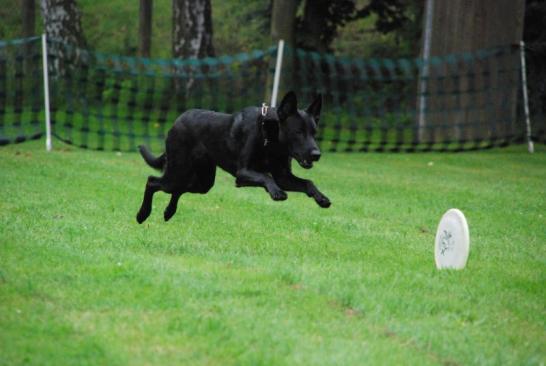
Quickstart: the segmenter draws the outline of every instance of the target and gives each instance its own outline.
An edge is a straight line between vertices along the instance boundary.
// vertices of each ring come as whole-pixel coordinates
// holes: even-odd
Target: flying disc
[[[459,209],[449,209],[442,217],[439,223],[435,239],[435,261],[438,269],[442,269],[446,268],[453,269],[461,269],[465,267],[468,258],[470,241],[468,224],[464,215]]]

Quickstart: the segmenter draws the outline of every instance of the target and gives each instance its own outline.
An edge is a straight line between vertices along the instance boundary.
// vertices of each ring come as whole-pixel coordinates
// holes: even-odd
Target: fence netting
[[[276,49],[215,58],[179,60],[159,60],[108,55],[79,49],[55,42],[49,42],[51,110],[54,135],[61,140],[81,147],[102,150],[134,151],[139,144],[146,144],[156,151],[162,149],[165,135],[178,115],[190,108],[202,108],[231,113],[240,109],[250,103],[257,103],[264,94],[270,60]]]
[[[434,57],[426,62],[420,59],[371,59],[349,58],[291,49],[285,50],[281,87],[283,91],[295,90],[302,105],[310,102],[316,93],[322,93],[324,100],[318,139],[322,148],[329,151],[457,151],[490,148],[525,141],[526,129],[522,100],[520,51],[518,47],[506,46],[462,54]],[[139,144],[146,144],[156,151],[163,150],[164,136],[178,115],[190,108],[202,108],[231,113],[250,105],[259,106],[270,94],[277,48],[214,58],[196,59],[152,59],[112,55],[80,49],[49,39],[47,43],[51,119],[53,135],[60,140],[79,147],[99,150],[134,151]],[[44,103],[41,40],[35,37],[0,43],[0,144],[14,143],[42,137],[44,133]],[[545,97],[543,66],[544,56],[541,49],[531,49],[527,54],[533,140],[546,143]]]
[[[42,47],[40,37],[26,38],[4,42],[0,40],[0,145],[5,145],[11,143],[16,143],[39,138],[43,135],[44,127],[44,115],[42,61]]]
[[[305,96],[321,91],[325,95],[326,105],[321,138],[323,145],[333,151],[457,151],[491,148],[525,141],[526,130],[521,91],[521,64],[519,47],[507,46],[481,50],[471,53],[456,54],[430,58],[427,62],[421,59],[367,59],[338,57],[299,50],[291,50],[293,88]],[[540,109],[541,103],[535,99],[533,106],[534,140],[544,141],[545,135],[544,109]],[[540,90],[532,89],[536,94],[540,94]]]

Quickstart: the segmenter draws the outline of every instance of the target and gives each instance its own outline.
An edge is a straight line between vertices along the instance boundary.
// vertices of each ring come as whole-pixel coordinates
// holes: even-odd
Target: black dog
[[[325,208],[330,206],[330,200],[320,192],[312,181],[299,178],[291,173],[291,159],[295,158],[302,167],[308,169],[312,167],[314,161],[318,161],[321,155],[314,138],[321,109],[322,99],[319,95],[305,111],[297,109],[297,98],[293,92],[289,92],[283,99],[278,108],[267,109],[255,107],[249,107],[233,115],[204,110],[188,110],[177,118],[166,139],[166,152],[156,158],[143,146],[138,147],[144,159],[151,167],[165,171],[161,178],[150,176],[147,181],[142,204],[137,216],[137,221],[142,224],[151,213],[153,194],[160,190],[171,194],[170,202],[164,212],[164,220],[168,220],[176,213],[178,199],[185,192],[206,194],[214,184],[217,165],[235,177],[237,187],[250,186],[260,186],[265,188],[273,200],[285,200],[287,196],[284,190],[303,192],[314,198],[318,205]]]

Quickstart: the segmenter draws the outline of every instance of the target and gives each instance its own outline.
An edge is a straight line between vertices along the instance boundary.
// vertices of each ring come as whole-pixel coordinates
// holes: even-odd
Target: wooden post
[[[425,103],[427,107],[425,111],[418,111],[418,122],[419,136],[425,139],[460,141],[465,140],[470,141],[507,136],[515,133],[516,107],[518,82],[514,82],[519,66],[519,55],[515,52],[513,56],[505,56],[481,60],[475,59],[468,63],[449,66],[445,64],[432,65],[428,71],[427,94]],[[522,37],[525,0],[450,0],[435,2],[433,11],[429,50],[431,57],[472,52],[481,49],[518,44]],[[510,74],[500,72],[505,67],[515,72]],[[432,127],[441,125],[445,127],[433,129],[434,133],[430,133]]]

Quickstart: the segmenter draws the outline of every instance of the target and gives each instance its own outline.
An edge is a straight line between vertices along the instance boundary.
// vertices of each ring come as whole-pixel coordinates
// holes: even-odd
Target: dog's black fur
[[[171,194],[170,202],[164,212],[164,220],[168,220],[176,213],[178,199],[185,192],[206,194],[214,184],[217,165],[235,177],[237,187],[250,186],[260,186],[265,188],[273,200],[284,200],[288,197],[284,191],[294,191],[303,192],[314,198],[318,205],[325,208],[330,206],[330,200],[319,191],[312,181],[299,178],[291,173],[291,161],[293,157],[304,168],[309,169],[320,157],[320,151],[314,139],[320,114],[322,99],[320,94],[306,110],[298,110],[296,94],[289,92],[283,99],[278,108],[271,108],[264,118],[259,107],[249,107],[233,115],[204,110],[188,110],[177,118],[166,139],[166,152],[159,157],[155,157],[143,146],[138,147],[144,159],[151,167],[164,171],[161,178],[152,176],[148,178],[141,207],[137,215],[137,222],[143,223],[151,213],[153,194],[160,190]]]

